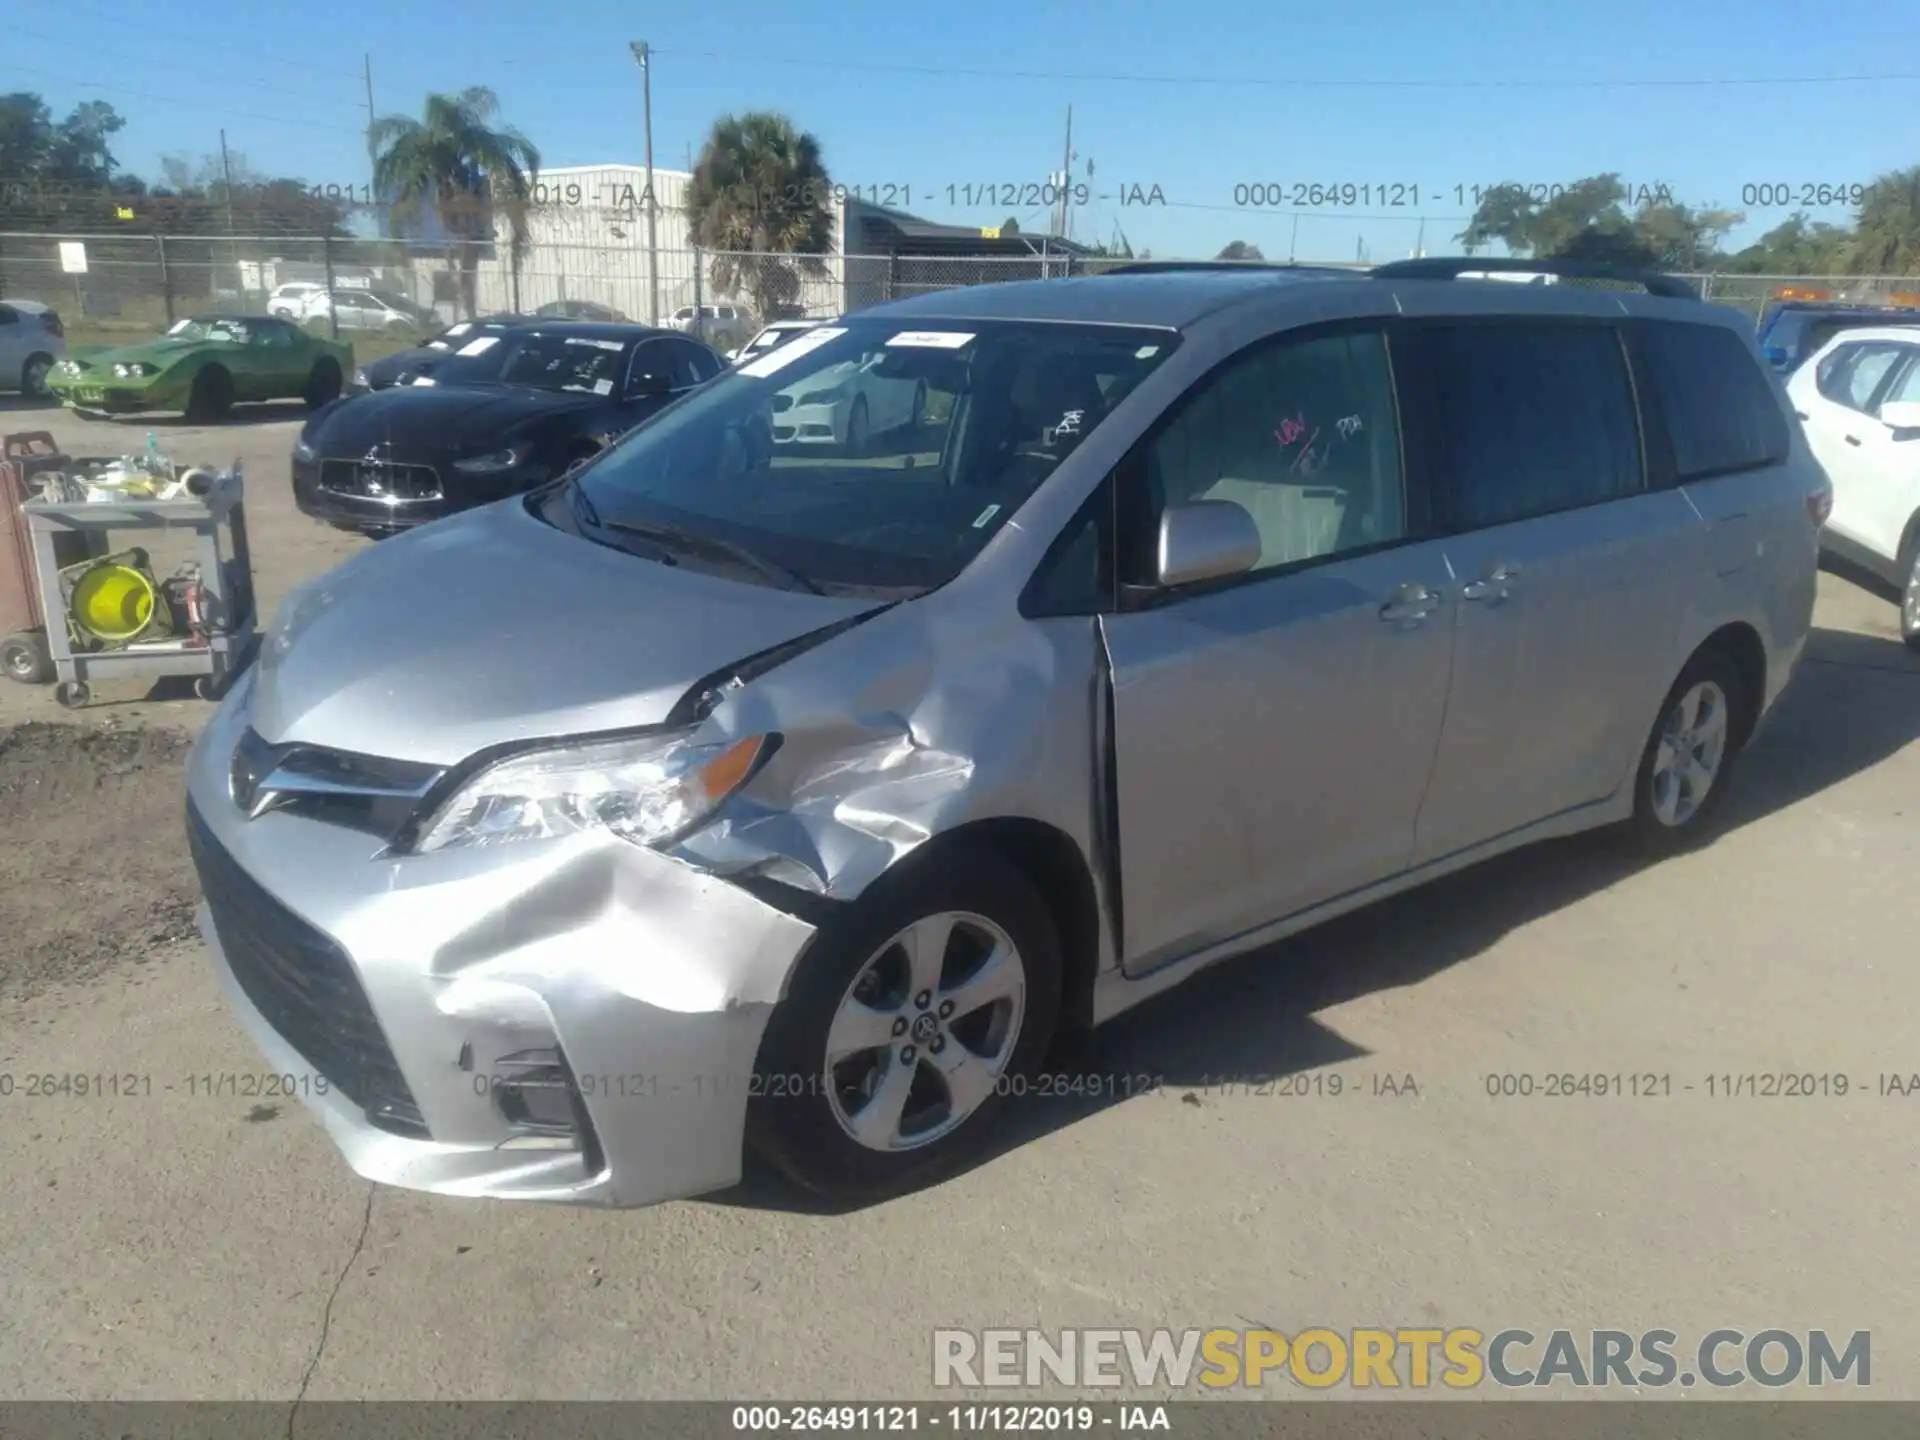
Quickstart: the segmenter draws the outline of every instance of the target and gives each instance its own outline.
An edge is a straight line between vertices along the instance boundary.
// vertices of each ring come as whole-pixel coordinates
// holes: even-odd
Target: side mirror
[[[1200,501],[1167,507],[1162,514],[1158,539],[1157,580],[1164,587],[1172,587],[1244,573],[1258,565],[1262,552],[1261,538],[1253,518],[1245,508],[1228,501]]]
[[[1894,433],[1892,439],[1901,440],[1920,438],[1920,401],[1891,401],[1880,406],[1879,417]]]
[[[1776,368],[1784,368],[1788,363],[1790,358],[1787,351],[1783,347],[1777,346],[1769,346],[1764,349],[1763,354],[1768,363]]]

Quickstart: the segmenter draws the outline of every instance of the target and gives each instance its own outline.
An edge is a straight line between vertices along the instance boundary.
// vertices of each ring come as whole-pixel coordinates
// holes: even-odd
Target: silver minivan
[[[1364,273],[1192,266],[935,292],[826,323],[704,385],[559,482],[370,548],[295,593],[191,756],[188,811],[208,944],[232,1009],[364,1177],[451,1194],[636,1206],[729,1186],[749,1146],[809,1188],[858,1200],[923,1183],[962,1161],[1022,1093],[1060,1028],[1100,1023],[1216,961],[1527,842],[1616,822],[1656,848],[1689,844],[1710,824],[1736,756],[1786,685],[1808,635],[1828,489],[1740,317],[1659,276],[1638,290],[1457,280],[1475,261],[1400,263]],[[911,417],[844,455],[774,445],[779,415],[850,363],[925,389]]]

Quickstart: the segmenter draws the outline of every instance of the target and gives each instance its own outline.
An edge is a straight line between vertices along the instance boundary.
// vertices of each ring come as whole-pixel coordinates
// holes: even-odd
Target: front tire
[[[967,850],[884,877],[842,917],[826,924],[809,947],[763,1039],[748,1111],[748,1141],[796,1183],[837,1200],[874,1200],[928,1182],[964,1164],[991,1134],[998,1113],[1046,1054],[1059,1015],[1062,967],[1056,930],[1040,894],[1016,869],[991,851]]]
[[[1751,723],[1754,702],[1736,666],[1721,651],[1709,649],[1694,655],[1668,693],[1647,742],[1636,776],[1634,807],[1630,827],[1637,842],[1656,854],[1682,850],[1704,838],[1726,792],[1729,776]]]
[[[320,409],[340,395],[342,387],[342,375],[338,363],[329,357],[316,361],[302,396],[309,410]]]
[[[850,456],[861,457],[866,454],[870,444],[870,416],[866,398],[861,395],[854,400],[847,423],[845,435],[846,450]]]
[[[222,420],[230,413],[233,402],[233,387],[231,375],[222,367],[216,365],[204,368],[195,376],[185,414],[192,421],[209,422]]]

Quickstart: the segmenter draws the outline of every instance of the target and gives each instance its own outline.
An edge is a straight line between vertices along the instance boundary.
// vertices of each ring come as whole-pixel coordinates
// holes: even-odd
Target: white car
[[[777,393],[773,401],[773,438],[776,445],[819,445],[836,447],[851,455],[866,455],[875,437],[905,428],[917,430],[925,419],[927,390],[924,380],[888,378],[876,372],[888,352],[879,349],[855,361],[811,373],[807,379]]]
[[[403,331],[439,327],[439,321],[431,312],[400,297],[370,290],[341,288],[329,293],[323,289],[307,298],[300,316],[302,324],[332,318],[340,330]]]
[[[324,295],[326,288],[325,284],[313,282],[289,282],[276,288],[267,300],[267,310],[270,315],[285,319],[299,320],[303,315],[308,301],[317,295]]]
[[[0,300],[0,391],[16,390],[31,398],[47,396],[47,377],[54,365],[68,354],[63,325],[57,312],[40,302],[25,300]]]
[[[1822,537],[1822,550],[1872,573],[1899,589],[1901,635],[1908,647],[1920,651],[1920,330],[1882,327],[1842,330],[1792,374],[1786,389],[1816,457],[1831,481],[1834,500]]]

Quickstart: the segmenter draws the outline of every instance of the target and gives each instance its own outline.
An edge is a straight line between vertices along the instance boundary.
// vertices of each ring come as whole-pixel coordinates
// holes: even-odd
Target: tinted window
[[[620,340],[529,333],[508,358],[500,375],[503,383],[551,391],[612,395],[626,369],[628,342]]]
[[[1881,407],[1894,402],[1909,402],[1920,401],[1920,347],[1907,347],[1907,364],[1880,401]]]
[[[1367,331],[1262,344],[1203,379],[1172,421],[1147,442],[1143,474],[1152,500],[1147,518],[1155,534],[1163,506],[1207,500],[1228,500],[1249,512],[1262,539],[1260,570],[1399,539],[1407,532],[1397,421],[1384,337]],[[1129,536],[1129,552],[1140,555],[1141,536]]]
[[[683,342],[670,342],[683,361],[690,377],[689,384],[698,384],[720,373],[724,366],[717,356],[704,347]]]
[[[1642,489],[1637,416],[1619,338],[1612,326],[1550,323],[1437,326],[1427,332],[1428,382],[1432,387],[1443,507],[1449,524],[1460,529],[1482,528],[1610,500]]]
[[[1775,394],[1737,334],[1717,326],[1650,322],[1642,332],[1643,355],[1664,411],[1678,478],[1682,481],[1784,461],[1789,451],[1789,431]]]
[[[18,313],[8,306],[0,306],[0,324],[9,324],[16,323],[18,319]]]

